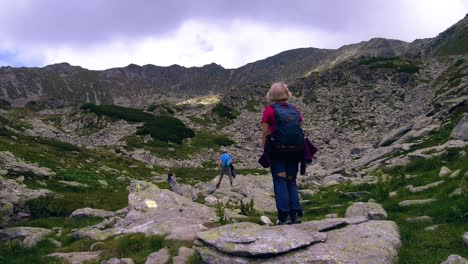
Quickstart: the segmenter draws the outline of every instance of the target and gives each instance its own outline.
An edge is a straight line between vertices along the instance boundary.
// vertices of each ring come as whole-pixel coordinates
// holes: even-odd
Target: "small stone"
[[[389,197],[394,197],[398,195],[398,191],[393,191],[389,193]]]
[[[205,197],[205,204],[209,206],[216,206],[218,202],[218,199],[215,197],[210,195],[210,196]]]
[[[463,236],[463,239],[466,245],[468,246],[468,232],[465,232]]]
[[[455,178],[459,176],[461,171],[460,169],[458,170],[457,170],[453,172],[449,175],[449,178]]]
[[[25,179],[25,177],[24,176],[20,176],[15,179],[18,183],[23,183]]]
[[[415,193],[424,191],[438,186],[445,182],[442,180],[443,181],[439,181],[422,186],[414,187],[411,185],[406,186],[407,190],[408,188],[410,192]]]
[[[93,251],[94,251],[100,247],[98,246],[106,245],[102,242],[95,242],[97,243],[93,243],[90,247],[90,250]]]
[[[63,259],[65,262],[75,264],[73,263],[78,263],[91,262],[96,261],[101,256],[102,252],[98,251],[100,252],[80,252],[60,253],[56,253],[50,254],[47,256],[51,257]]]
[[[463,194],[463,190],[462,188],[458,188],[456,189],[451,193],[449,195],[450,198],[455,196],[459,196]]]
[[[428,222],[432,222],[432,218],[428,216],[418,216],[420,217],[406,218],[406,220],[407,222],[412,223],[419,223]]]
[[[108,185],[107,181],[103,180],[98,180],[98,182],[102,187],[107,188],[108,186]]]
[[[304,190],[300,190],[298,191],[301,196],[313,196],[317,193],[315,191],[308,189],[302,189]]]
[[[272,225],[272,221],[266,216],[262,216],[261,215],[260,220],[262,224],[267,226]]]
[[[101,209],[95,209],[91,208],[87,207],[89,208],[83,208],[75,210],[70,216],[70,218],[84,218],[93,217],[108,218],[113,216],[116,214],[113,212]]]
[[[456,255],[450,255],[445,261],[440,264],[467,264],[468,262],[466,259],[461,257],[462,256]]]
[[[188,248],[183,246],[179,248],[178,255],[175,257],[173,257],[173,264],[183,264],[187,263],[189,258],[193,255],[195,254],[195,250],[191,248]]]
[[[134,261],[130,258],[121,258],[123,259],[115,258],[115,257],[103,262],[102,260],[101,264],[134,264]]]
[[[449,175],[449,174],[453,172],[448,168],[445,166],[443,166],[440,171],[439,174],[440,177],[444,177]]]
[[[67,181],[59,180],[61,181],[57,181],[60,183],[67,186],[74,187],[88,187],[88,185],[87,184],[83,184],[75,181]]]
[[[405,207],[415,205],[420,205],[430,203],[436,201],[436,199],[432,199],[431,197],[431,199],[413,200],[406,200],[399,203],[400,208],[401,207]]]
[[[424,230],[429,231],[433,231],[437,230],[439,226],[437,225],[431,225],[433,226],[429,226],[424,229]]]
[[[339,217],[337,213],[332,213],[331,214],[327,214],[326,213],[325,218],[338,218]]]

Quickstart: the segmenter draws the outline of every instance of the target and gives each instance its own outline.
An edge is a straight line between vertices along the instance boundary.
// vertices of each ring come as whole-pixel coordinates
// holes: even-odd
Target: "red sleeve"
[[[270,125],[273,125],[274,123],[274,111],[273,107],[269,106],[267,106],[263,112],[262,123],[266,123]]]

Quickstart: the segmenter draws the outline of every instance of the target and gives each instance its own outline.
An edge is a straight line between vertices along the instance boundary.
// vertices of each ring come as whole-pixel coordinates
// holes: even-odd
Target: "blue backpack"
[[[274,146],[276,150],[283,152],[296,152],[300,151],[304,149],[304,135],[303,131],[301,127],[300,114],[294,106],[290,104],[285,104],[275,103],[271,105],[274,109],[275,119],[274,130],[272,134],[272,141]]]

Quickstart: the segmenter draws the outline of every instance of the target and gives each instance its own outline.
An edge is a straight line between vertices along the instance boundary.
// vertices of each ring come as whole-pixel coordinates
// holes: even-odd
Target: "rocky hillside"
[[[411,43],[396,40],[376,39],[351,45],[344,46],[337,50],[324,50],[312,48],[306,48],[286,51],[263,60],[251,63],[237,69],[225,69],[218,65],[212,64],[199,67],[186,68],[176,65],[165,67],[160,67],[152,65],[138,66],[133,64],[123,68],[117,68],[100,71],[93,71],[65,63],[52,65],[41,68],[20,68],[4,67],[0,68],[0,99],[4,99],[17,106],[22,106],[28,103],[38,102],[44,102],[50,107],[57,107],[80,104],[86,102],[90,102],[98,104],[116,104],[126,106],[146,106],[155,102],[180,100],[212,93],[221,94],[234,87],[238,88],[250,83],[265,82],[280,80],[291,80],[308,75],[312,72],[327,69],[353,58],[366,57],[424,56],[466,54],[466,41],[468,18],[465,18],[458,23],[433,39],[417,40]]]

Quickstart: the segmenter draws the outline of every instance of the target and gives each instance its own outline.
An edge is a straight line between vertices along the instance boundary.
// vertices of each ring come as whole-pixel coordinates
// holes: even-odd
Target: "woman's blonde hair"
[[[291,97],[291,94],[289,90],[287,85],[283,82],[276,82],[278,83],[273,83],[271,87],[266,96],[266,99],[271,102],[286,101]]]

